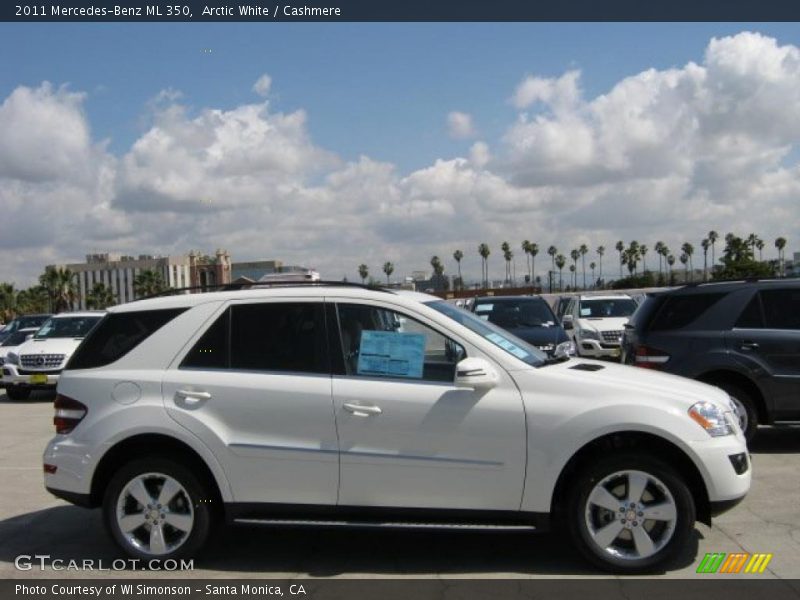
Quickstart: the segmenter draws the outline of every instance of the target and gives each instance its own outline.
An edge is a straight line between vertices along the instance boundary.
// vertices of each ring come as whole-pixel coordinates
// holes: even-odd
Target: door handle
[[[203,401],[211,400],[211,393],[201,391],[183,390],[177,390],[175,393],[175,402],[182,401],[183,404],[188,406],[197,404]]]
[[[756,350],[759,348],[759,344],[755,342],[747,341],[743,341],[740,345],[740,349],[743,350]]]
[[[361,405],[350,403],[344,403],[343,408],[354,415],[354,416],[365,417],[382,414],[382,410],[380,407],[372,405]]]

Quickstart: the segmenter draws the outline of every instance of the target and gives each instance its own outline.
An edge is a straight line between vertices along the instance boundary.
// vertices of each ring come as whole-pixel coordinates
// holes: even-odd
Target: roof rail
[[[302,281],[267,281],[263,282],[257,281],[235,282],[202,286],[194,286],[169,289],[137,299],[136,301],[180,294],[190,292],[237,291],[259,288],[307,287],[351,287],[389,293],[394,293],[390,290],[382,287],[374,287],[364,284],[349,282],[326,280]]]
[[[794,278],[783,278],[772,276],[768,277],[752,277],[736,278],[716,280],[692,282],[687,282],[677,287],[697,287],[701,285],[707,285],[733,283],[745,283],[768,282],[785,282]]]

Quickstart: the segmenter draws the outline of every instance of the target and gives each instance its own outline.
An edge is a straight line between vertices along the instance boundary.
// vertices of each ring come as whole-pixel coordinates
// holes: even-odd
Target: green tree
[[[721,265],[712,273],[712,278],[716,280],[737,279],[768,276],[772,274],[770,266],[765,263],[754,260],[753,245],[750,240],[741,238],[729,232],[725,237],[725,247],[720,261]]]
[[[482,262],[482,280],[483,288],[488,288],[489,283],[488,268],[488,258],[491,252],[489,246],[485,243],[481,243],[478,248],[479,255],[481,256]]]
[[[615,248],[619,254],[620,258],[620,278],[624,277],[623,276],[623,272],[622,267],[626,262],[623,258],[623,252],[625,248],[623,241],[620,240],[616,243]]]
[[[457,261],[458,277],[458,288],[463,289],[463,280],[461,270],[461,261],[464,255],[460,249],[457,249],[453,254],[453,258]]]
[[[563,291],[563,269],[566,263],[566,259],[564,255],[558,254],[555,259],[555,264],[559,271],[559,289]]]
[[[535,243],[530,243],[529,253],[531,257],[531,285],[533,285],[535,281],[535,258],[539,253],[539,246]]]
[[[501,244],[501,251],[502,251],[505,263],[505,282],[506,284],[510,283],[511,279],[511,261],[513,257],[513,252],[511,251],[510,244],[506,241]]]
[[[360,277],[362,281],[362,285],[365,285],[366,280],[369,274],[369,270],[367,265],[365,264],[360,264],[358,267],[358,272]]]
[[[686,241],[681,247],[682,253],[686,255],[688,263],[688,269],[690,269],[692,273],[690,276],[687,270],[687,276],[689,276],[689,281],[693,280],[693,266],[692,257],[694,252],[694,248],[692,244]],[[683,262],[683,260],[680,261]]]
[[[394,266],[392,262],[385,262],[383,266],[383,271],[386,275],[387,279],[387,286],[390,285],[390,277],[391,275],[394,271]]]
[[[599,258],[599,274],[598,281],[602,281],[603,277],[602,268],[602,260],[605,252],[605,248],[602,244],[597,248],[596,252]]]
[[[95,282],[86,296],[86,304],[88,309],[104,309],[115,304],[116,300],[112,290],[107,287],[101,282]]]
[[[779,269],[780,276],[783,277],[785,276],[785,259],[784,250],[787,243],[787,239],[783,237],[779,237],[775,239],[774,245],[778,251]]]
[[[597,264],[593,261],[591,262],[590,263],[590,267],[592,274],[592,279],[593,287],[596,287],[597,283],[597,281],[595,278],[595,271]]]
[[[711,266],[712,276],[714,271],[716,263],[715,252],[715,244],[719,237],[719,235],[715,230],[710,230],[707,237],[711,246],[712,259],[711,260]]]
[[[51,311],[56,313],[71,310],[73,304],[77,295],[77,290],[76,275],[71,270],[60,267],[49,266],[39,278],[40,283],[47,291],[50,301]]]
[[[586,268],[585,257],[588,252],[588,248],[586,244],[581,244],[578,250],[580,254],[582,263],[583,285],[583,289],[586,289]]]

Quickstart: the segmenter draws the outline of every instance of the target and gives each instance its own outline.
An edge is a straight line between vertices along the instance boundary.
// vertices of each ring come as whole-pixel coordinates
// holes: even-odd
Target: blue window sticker
[[[523,360],[530,356],[530,353],[515,344],[506,338],[496,333],[491,333],[486,336],[491,342],[509,352],[515,356]]]
[[[401,377],[421,379],[423,375],[425,342],[425,335],[418,333],[408,333],[385,331],[376,331],[364,330],[361,335],[361,339],[357,367],[357,374],[362,375],[371,375]]]

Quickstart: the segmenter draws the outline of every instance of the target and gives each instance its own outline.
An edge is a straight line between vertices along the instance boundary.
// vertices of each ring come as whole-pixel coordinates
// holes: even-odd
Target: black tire
[[[683,478],[660,459],[641,454],[617,453],[596,460],[579,471],[567,497],[567,526],[574,544],[589,561],[603,570],[621,574],[636,574],[652,571],[670,559],[690,542],[696,518],[696,511],[693,497]],[[631,490],[627,481],[620,473],[631,472],[633,477],[640,477],[639,472],[650,478],[641,496],[644,510],[659,504],[673,504],[675,517],[671,521],[649,520],[639,512],[622,512],[623,504],[627,508],[626,490]],[[610,492],[620,506],[612,511],[588,502],[594,488],[601,486]],[[595,539],[606,524],[623,528],[603,549]],[[644,532],[654,545],[652,554],[640,556],[634,533],[640,537]],[[635,515],[627,521],[622,521],[631,514]]]
[[[742,427],[746,439],[749,444],[756,435],[758,428],[758,413],[754,399],[751,394],[738,386],[725,382],[716,382],[715,385],[728,393],[740,409],[743,408],[746,414],[744,416],[746,425]],[[742,420],[740,415],[740,425],[742,425]]]
[[[26,387],[13,385],[9,385],[6,389],[6,394],[9,399],[13,401],[20,401],[27,400],[31,393],[31,389]]]
[[[172,460],[154,457],[146,457],[126,463],[112,478],[104,494],[103,511],[105,525],[114,540],[125,553],[134,558],[146,561],[154,559],[164,560],[194,556],[203,546],[211,533],[214,517],[212,496],[203,482],[195,476],[189,468],[183,464]],[[164,540],[173,540],[176,546],[163,552],[151,552],[145,546],[152,528],[148,522],[127,535],[121,529],[117,515],[121,496],[129,483],[142,476],[146,479],[154,501],[160,491],[158,485],[161,480],[171,479],[183,488],[175,496],[167,512],[183,517],[192,516],[190,531],[184,532],[173,527],[168,523],[161,522]],[[138,514],[139,506],[149,519],[150,511],[135,501],[127,491],[122,504],[138,506],[130,512]],[[142,547],[137,547],[129,536],[143,541]]]

